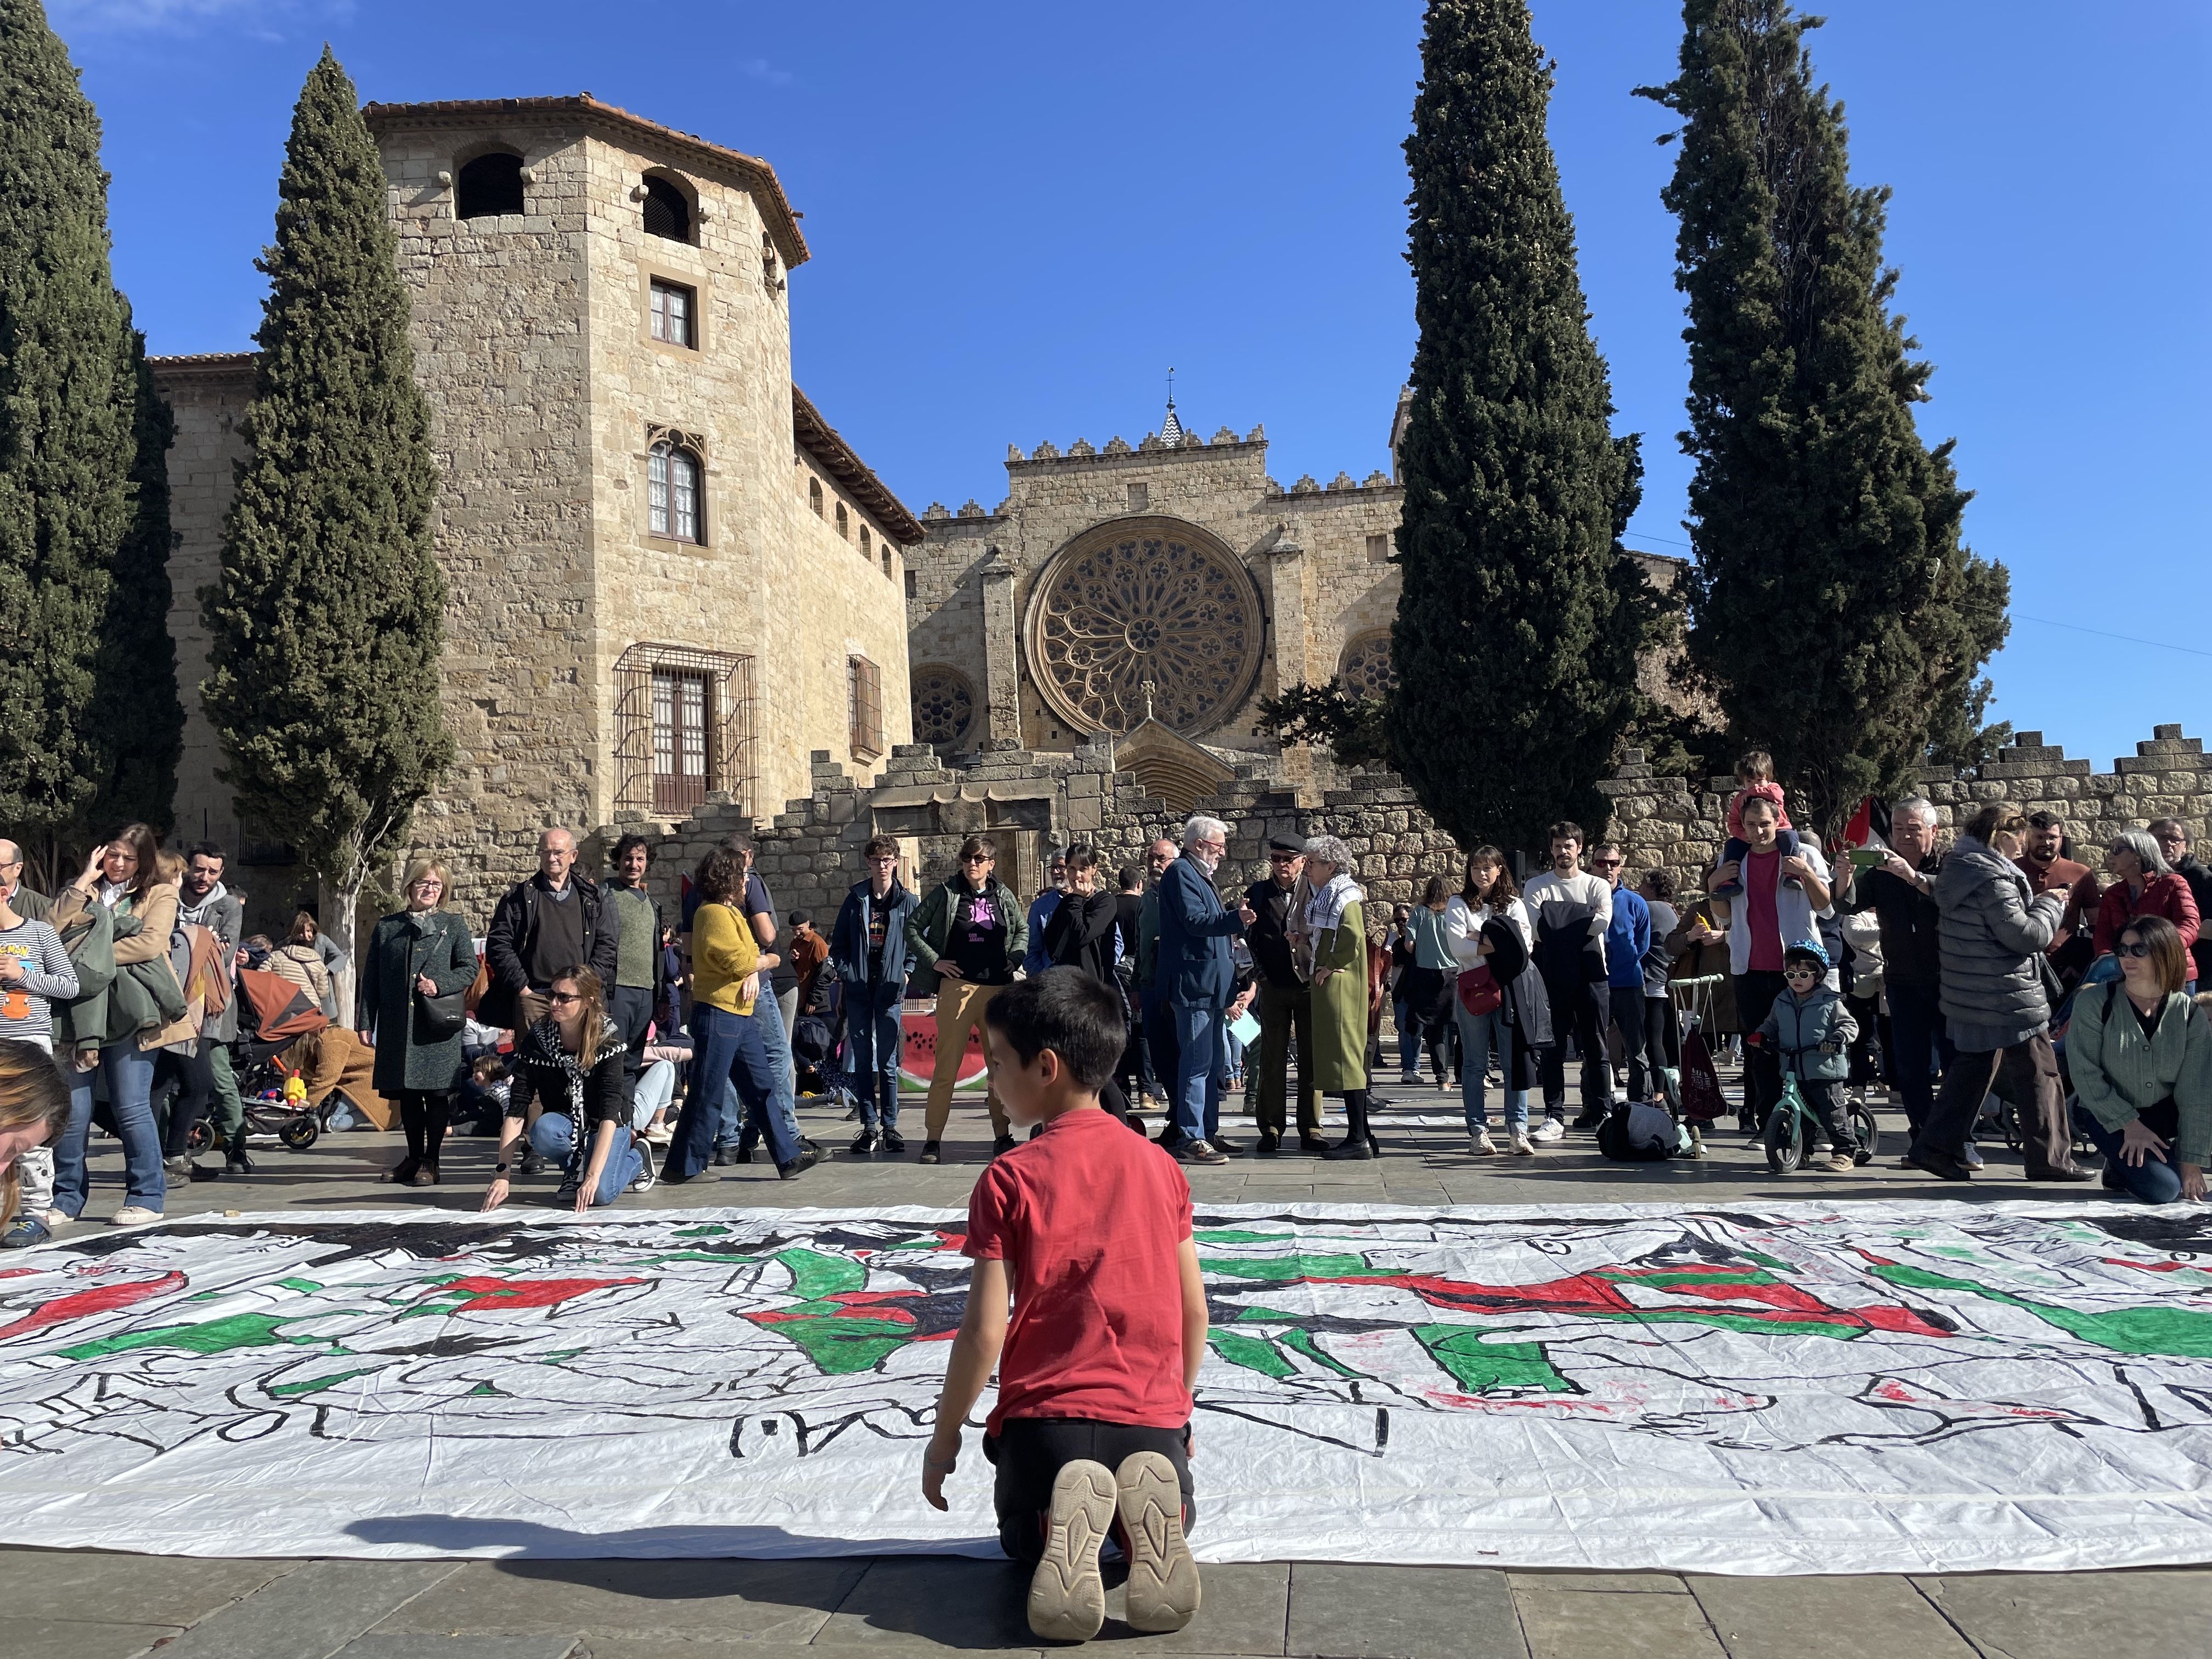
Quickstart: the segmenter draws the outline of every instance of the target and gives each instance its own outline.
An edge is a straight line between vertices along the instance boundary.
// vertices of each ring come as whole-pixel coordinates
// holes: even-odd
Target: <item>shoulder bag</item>
[[[416,1006],[416,1020],[418,1041],[440,1042],[462,1030],[467,1014],[467,1004],[471,986],[437,994],[426,994],[412,981],[422,972],[413,963],[410,951],[410,994]],[[442,945],[446,939],[442,927],[431,936]]]

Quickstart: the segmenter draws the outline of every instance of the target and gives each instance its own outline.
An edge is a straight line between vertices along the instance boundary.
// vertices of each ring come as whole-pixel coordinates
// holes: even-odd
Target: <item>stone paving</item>
[[[1020,1573],[1005,1563],[916,1556],[806,1561],[414,1561],[197,1559],[0,1549],[0,1656],[21,1659],[736,1659],[787,1652],[903,1659],[911,1654],[1042,1652],[1023,1620]],[[1762,1579],[1641,1572],[1596,1573],[1280,1562],[1208,1566],[1200,1618],[1177,1636],[1139,1636],[1110,1618],[1101,1643],[1167,1655],[1500,1659],[2174,1659],[2212,1650],[2212,1569],[2167,1569],[2097,1573]],[[1639,1167],[1607,1164],[1581,1134],[1532,1159],[1473,1158],[1458,1132],[1377,1120],[1387,1156],[1372,1164],[1331,1164],[1295,1155],[1189,1171],[1200,1201],[1530,1204],[1835,1196],[1971,1202],[2054,1195],[2021,1180],[2018,1157],[1991,1146],[1984,1180],[1960,1188],[1895,1169],[1903,1120],[1886,1110],[1883,1155],[1851,1176],[1774,1176],[1738,1133],[1717,1133],[1708,1159]],[[473,1209],[488,1176],[492,1141],[466,1137],[450,1145],[441,1188],[400,1192],[374,1177],[397,1154],[397,1135],[351,1132],[296,1154],[270,1146],[255,1178],[199,1183],[171,1194],[169,1214],[342,1207]],[[791,1182],[756,1164],[623,1200],[644,1207],[962,1203],[989,1146],[981,1109],[963,1108],[939,1168],[902,1163],[833,1157]],[[119,1160],[108,1142],[94,1156],[94,1218],[120,1204]],[[807,1103],[805,1127],[826,1146],[842,1148],[850,1132],[835,1111]],[[1397,1114],[1449,1112],[1452,1096],[1395,1088]],[[524,1183],[519,1204],[550,1204],[549,1180]]]

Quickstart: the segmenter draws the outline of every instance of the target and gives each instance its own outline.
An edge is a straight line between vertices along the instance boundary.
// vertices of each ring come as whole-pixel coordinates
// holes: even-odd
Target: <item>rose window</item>
[[[939,747],[956,744],[968,732],[973,719],[975,702],[973,690],[965,677],[949,668],[927,665],[912,671],[912,722],[915,741]]]
[[[1390,653],[1390,635],[1381,631],[1356,639],[1344,654],[1340,678],[1350,694],[1379,701],[1395,690],[1397,680]]]
[[[1139,520],[1103,526],[1073,543],[1047,567],[1031,598],[1027,630],[1031,670],[1048,702],[1064,719],[1083,731],[1127,732],[1149,715],[1186,733],[1208,729],[1229,717],[1247,694],[1258,668],[1262,632],[1261,608],[1252,579],[1237,558],[1200,531],[1170,520]]]

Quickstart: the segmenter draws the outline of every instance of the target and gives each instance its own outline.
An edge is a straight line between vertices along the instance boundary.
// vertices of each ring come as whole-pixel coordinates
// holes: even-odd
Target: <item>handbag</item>
[[[419,1038],[427,1041],[440,1041],[462,1030],[467,1017],[471,986],[434,995],[423,994],[418,986],[411,986]],[[420,970],[410,960],[410,973],[419,974]]]
[[[1479,964],[1474,968],[1462,970],[1457,976],[1456,993],[1460,1005],[1470,1016],[1478,1017],[1497,1011],[1503,1004],[1503,989],[1486,964]]]

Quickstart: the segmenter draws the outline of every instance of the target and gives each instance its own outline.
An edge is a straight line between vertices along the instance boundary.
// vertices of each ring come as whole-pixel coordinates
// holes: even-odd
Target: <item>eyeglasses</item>
[[[2132,942],[2122,941],[2115,945],[2115,955],[2121,957],[2144,958],[2152,955],[2152,948],[2146,943],[2139,939]]]
[[[872,866],[882,867],[891,867],[896,866],[897,859],[895,855],[872,858],[868,861]]]
[[[550,994],[548,1000],[553,1005],[562,1006],[579,1003],[583,1000],[580,993],[561,993],[556,991]]]
[[[1823,970],[1811,965],[1796,965],[1784,968],[1785,978],[1819,978],[1823,976]]]
[[[1277,852],[1270,854],[1268,861],[1272,864],[1289,864],[1296,861],[1299,854]]]

